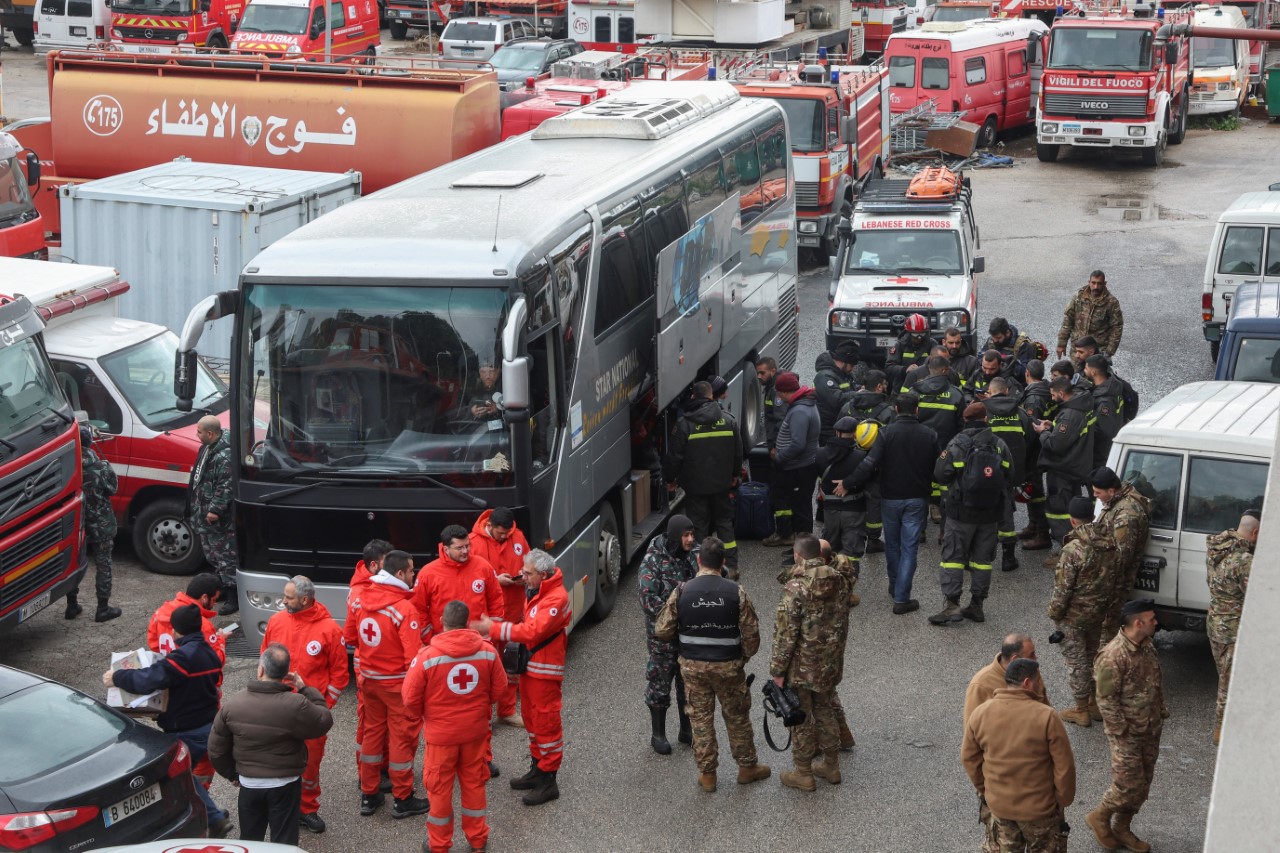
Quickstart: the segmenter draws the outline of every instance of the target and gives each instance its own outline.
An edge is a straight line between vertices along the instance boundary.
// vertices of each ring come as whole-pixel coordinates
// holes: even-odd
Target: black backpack
[[[1003,465],[1004,460],[995,441],[983,444],[974,439],[964,455],[964,467],[960,482],[961,503],[965,508],[980,510],[990,510],[1001,506],[1006,497],[1007,474]]]
[[[1139,410],[1139,395],[1130,383],[1125,380],[1121,379],[1119,381],[1122,389],[1121,394],[1121,398],[1123,402],[1123,412],[1122,417],[1124,422],[1127,423],[1135,418]]]

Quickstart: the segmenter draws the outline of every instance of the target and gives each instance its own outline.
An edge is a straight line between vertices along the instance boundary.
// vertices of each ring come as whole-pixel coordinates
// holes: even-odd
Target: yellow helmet
[[[866,421],[858,425],[854,433],[856,445],[865,450],[869,450],[875,443],[878,437],[879,429],[879,424],[873,421]]]

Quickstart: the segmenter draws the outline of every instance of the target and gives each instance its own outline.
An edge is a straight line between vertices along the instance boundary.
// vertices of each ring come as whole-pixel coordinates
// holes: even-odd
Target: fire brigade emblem
[[[322,649],[322,646],[320,642],[316,640],[311,640],[306,647],[306,652],[311,656],[315,656],[319,655]]]
[[[381,632],[376,620],[370,617],[366,617],[361,621],[358,632],[361,639],[365,644],[374,647],[379,646],[381,639]]]
[[[472,581],[471,587],[473,592],[477,594],[483,594],[485,587],[485,582],[482,578],[477,578]]]
[[[458,663],[450,671],[446,681],[448,688],[457,695],[466,695],[474,691],[479,682],[479,672],[471,663]]]
[[[245,142],[252,148],[260,138],[262,131],[262,122],[255,116],[249,116],[242,120],[240,127],[240,133]]]

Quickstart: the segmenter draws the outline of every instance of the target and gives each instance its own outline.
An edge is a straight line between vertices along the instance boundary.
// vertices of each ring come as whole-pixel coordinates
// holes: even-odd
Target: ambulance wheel
[[[401,41],[406,39],[408,30],[407,25],[399,21],[392,21],[389,26],[390,34],[393,40]]]
[[[976,148],[990,148],[994,146],[996,142],[997,126],[996,118],[993,116],[987,119],[982,126],[979,132],[976,143]]]
[[[1181,106],[1179,113],[1177,125],[1174,131],[1169,135],[1168,144],[1175,145],[1181,144],[1185,138],[1187,126],[1189,106],[1189,93],[1184,89],[1180,102]]]
[[[185,501],[175,498],[166,498],[153,501],[141,510],[133,524],[132,537],[135,553],[146,569],[157,574],[175,576],[192,575],[202,566],[204,557],[196,534],[185,516]]]
[[[615,605],[623,567],[622,543],[618,533],[618,527],[614,511],[610,503],[606,502],[600,505],[600,530],[597,555],[595,599],[589,611],[589,616],[598,621],[607,617]]]
[[[1056,162],[1059,156],[1060,146],[1055,144],[1043,144],[1037,143],[1036,149],[1037,157],[1040,162],[1051,163]]]

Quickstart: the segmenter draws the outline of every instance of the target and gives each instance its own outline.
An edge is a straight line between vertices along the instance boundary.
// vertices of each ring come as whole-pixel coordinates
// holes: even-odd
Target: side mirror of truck
[[[27,179],[28,187],[34,188],[39,184],[41,176],[41,167],[38,155],[33,152],[28,152],[26,155]]]
[[[848,115],[841,119],[840,126],[841,142],[845,144],[856,144],[857,140],[857,119],[856,115]]]
[[[1165,45],[1164,52],[1164,61],[1168,64],[1177,64],[1179,57],[1179,47],[1177,42],[1169,42]]]
[[[984,272],[985,268],[985,260],[983,256],[978,256],[974,258],[972,270],[973,274],[979,274]]]

